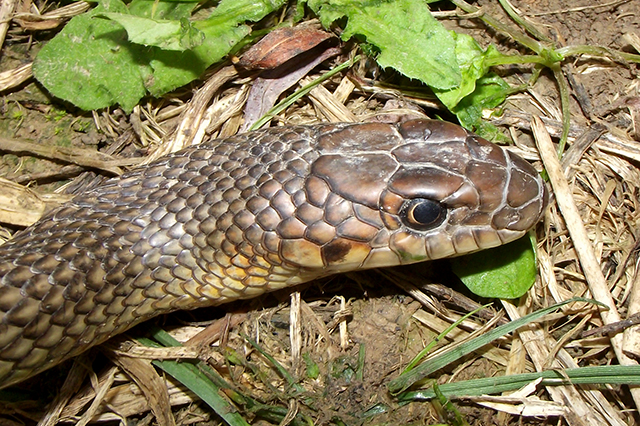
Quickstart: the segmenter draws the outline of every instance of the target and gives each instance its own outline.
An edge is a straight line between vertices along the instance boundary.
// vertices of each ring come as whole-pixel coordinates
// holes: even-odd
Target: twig
[[[524,34],[519,31],[509,27],[496,19],[486,14],[482,14],[479,18],[498,31],[510,37],[520,44],[527,47],[533,51],[539,54],[544,50],[545,46],[538,41]],[[452,3],[467,13],[477,13],[481,11],[481,9],[471,5],[463,0],[452,0]]]
[[[180,123],[174,134],[151,155],[144,160],[144,165],[162,156],[202,141],[208,123],[203,123],[203,119],[207,106],[213,97],[223,85],[236,76],[237,72],[233,66],[225,66],[218,71],[198,90],[189,103],[186,109],[182,112]]]
[[[16,87],[23,83],[32,77],[32,63],[28,63],[20,66],[16,68],[0,73],[0,91],[5,91],[12,88]]]
[[[19,2],[16,0],[3,0],[0,4],[0,49],[4,43],[5,37],[7,32],[14,13],[16,7]]]
[[[290,305],[290,333],[291,355],[292,367],[296,372],[300,365],[302,346],[302,334],[301,311],[301,300],[299,291],[296,291],[291,294]]]
[[[140,159],[117,159],[107,154],[98,151],[79,148],[73,148],[50,146],[0,137],[0,151],[10,152],[15,154],[22,153],[55,160],[104,171],[114,175],[119,175],[123,173],[119,166],[140,163]]]
[[[562,169],[550,137],[539,117],[533,116],[532,128],[538,149],[555,194],[557,202],[564,219],[593,298],[608,306],[609,310],[600,310],[600,315],[605,325],[619,322],[621,319],[604,277],[576,205],[570,188]],[[621,365],[639,365],[634,361],[625,355],[622,346],[622,335],[617,334],[610,337],[612,347]],[[630,388],[633,397],[637,407],[640,407],[640,388]]]
[[[601,136],[595,144],[598,149],[608,153],[617,155],[629,160],[640,162],[640,143],[630,138],[625,138],[615,135],[611,132],[607,132]],[[495,125],[499,126],[503,125],[516,127],[522,129],[531,130],[531,123],[528,115],[523,113],[515,112],[507,112],[499,118],[491,118],[491,122]],[[554,137],[560,137],[562,130],[562,123],[552,118],[541,118],[549,133]],[[569,136],[576,138],[588,131],[588,127],[573,123],[570,128]]]

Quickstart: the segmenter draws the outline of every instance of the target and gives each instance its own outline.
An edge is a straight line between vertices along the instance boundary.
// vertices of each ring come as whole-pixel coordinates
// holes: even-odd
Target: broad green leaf
[[[241,24],[246,21],[257,21],[284,5],[285,0],[222,0],[214,10],[208,19],[194,22],[193,26],[205,35],[203,43],[193,49],[182,52],[163,50],[153,48],[149,64],[154,72],[145,78],[147,90],[154,96],[159,96],[184,85],[198,78],[208,67],[224,58],[235,45],[251,32],[251,28],[247,25]]]
[[[310,8],[319,15],[321,21],[325,27],[343,17],[347,17],[347,24],[341,36],[345,41],[354,36],[362,36],[379,50],[377,61],[381,67],[392,67],[408,77],[419,80],[434,88],[445,90],[458,86],[462,80],[455,54],[455,42],[451,35],[431,14],[425,2],[421,0],[398,0],[392,1],[372,0],[356,2],[345,0],[316,0],[308,2]]]
[[[153,71],[148,80],[146,88],[152,95],[157,97],[184,85],[198,78],[208,67],[222,59],[229,51],[231,47],[243,39],[252,30],[246,25],[237,25],[230,23],[226,25],[207,26],[196,21],[193,25],[205,34],[203,43],[193,49],[182,52],[163,50],[156,48],[152,49],[152,57],[149,63]]]
[[[117,103],[129,112],[147,92],[157,97],[197,79],[209,66],[220,60],[252,30],[244,22],[258,20],[282,6],[286,0],[222,0],[208,19],[191,23],[185,20],[194,4],[178,5],[172,2],[168,6],[160,2],[134,0],[129,8],[119,0],[102,0],[98,6],[88,13],[73,18],[61,32],[43,47],[34,63],[34,75],[52,94],[70,102],[85,110],[103,108]],[[121,24],[105,19],[100,16],[117,19]]]
[[[120,24],[127,31],[128,39],[130,42],[147,46],[154,46],[166,50],[170,50],[183,51],[201,45],[204,39],[204,34],[196,28],[185,18],[178,20],[156,20],[119,13],[105,13],[98,16],[108,18]]]
[[[345,41],[353,36],[365,37],[369,50],[380,52],[377,58],[379,64],[384,67],[390,66],[409,77],[418,79],[430,86],[446,107],[456,114],[462,125],[492,139],[502,137],[496,128],[482,120],[483,109],[494,108],[503,102],[507,94],[513,91],[499,76],[488,74],[490,66],[505,56],[490,45],[485,51],[471,36],[446,31],[431,15],[426,5],[420,0],[396,0],[392,1],[372,0],[361,2],[350,0],[310,0],[306,3],[317,14],[325,28],[346,17],[346,25],[342,37]]]
[[[534,246],[531,237],[526,236],[511,243],[491,249],[460,257],[451,259],[452,270],[473,293],[482,297],[511,299],[520,297],[534,284],[536,276],[536,267]]]
[[[488,73],[477,80],[474,92],[468,95],[459,102],[452,110],[456,115],[459,121],[462,126],[473,131],[490,140],[503,139],[503,134],[492,124],[483,119],[483,110],[493,109],[504,102],[506,96],[520,89],[511,88],[505,80],[493,73]]]
[[[457,87],[446,90],[433,89],[436,95],[458,118],[460,122],[464,127],[474,131],[489,139],[499,139],[503,136],[494,126],[484,121],[482,114],[484,109],[492,109],[503,103],[507,95],[514,91],[501,77],[489,72],[490,65],[495,59],[505,57],[491,45],[484,51],[473,38],[467,35],[451,32],[452,36],[456,43],[456,56],[459,64],[462,77],[461,84]]]
[[[456,106],[460,100],[475,90],[476,80],[482,76],[486,71],[483,66],[482,56],[484,52],[472,37],[451,32],[452,36],[455,41],[455,53],[458,63],[461,76],[461,83],[456,87],[444,90],[435,88],[434,91],[442,103],[450,109]]]
[[[287,2],[284,0],[221,0],[213,12],[208,20],[216,24],[227,21],[243,22],[248,21],[256,22],[263,18],[268,14],[282,7]]]
[[[75,17],[68,22],[64,29],[43,47],[34,61],[33,68],[34,76],[54,95],[72,103],[85,110],[98,109],[117,103],[121,105],[125,110],[130,111],[146,93],[145,87],[141,75],[150,71],[144,63],[145,54],[141,46],[133,45],[126,42],[126,33],[118,23],[94,17],[102,13],[128,13],[125,4],[119,0],[105,0],[90,12]]]
[[[149,0],[133,0],[128,4],[129,12],[132,15],[150,19],[165,20],[179,20],[183,18],[189,18],[192,12],[200,0],[165,0],[161,1]]]
[[[467,35],[451,32],[451,36],[455,43],[455,54],[459,67],[459,71],[462,77],[460,85],[450,89],[443,90],[435,87],[434,91],[443,104],[451,110],[456,107],[461,100],[475,91],[476,85],[476,81],[482,77],[488,72],[489,68],[486,63],[486,58],[491,58],[497,55],[502,56],[493,46],[489,46],[485,52],[473,38]]]

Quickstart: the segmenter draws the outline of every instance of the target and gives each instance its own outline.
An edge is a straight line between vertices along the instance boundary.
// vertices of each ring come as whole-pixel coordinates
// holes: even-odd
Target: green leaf
[[[394,68],[406,76],[419,80],[434,88],[445,90],[458,86],[462,80],[455,54],[455,42],[451,35],[431,14],[426,4],[421,0],[398,0],[392,1],[372,0],[357,2],[345,0],[308,1],[310,8],[319,15],[321,21],[326,28],[341,17],[347,17],[347,24],[341,37],[345,41],[356,35],[366,38],[367,42],[375,46],[380,52],[376,60],[380,66]]]
[[[179,20],[183,18],[189,18],[192,12],[200,0],[165,0],[161,1],[147,0],[132,0],[128,6],[130,15],[151,19],[163,20]]]
[[[119,0],[104,0],[93,10],[70,20],[63,30],[59,33],[41,49],[33,64],[33,75],[54,95],[72,103],[85,110],[97,109],[117,103],[129,112],[145,94],[146,90],[141,75],[151,71],[144,69],[145,65],[138,62],[145,57],[143,47],[127,44],[125,31],[117,23],[103,19],[93,19],[99,14],[108,12],[115,13],[127,13],[126,6]]]
[[[489,73],[477,79],[475,90],[470,94],[461,100],[452,110],[456,115],[459,121],[462,126],[475,132],[489,140],[506,139],[500,131],[492,124],[483,120],[483,111],[493,109],[504,102],[507,95],[520,90],[520,88],[511,88],[505,80],[493,73]]]
[[[149,65],[153,71],[145,80],[147,89],[151,95],[158,97],[198,78],[208,67],[224,58],[231,48],[252,31],[247,25],[237,25],[232,22],[215,26],[208,26],[204,23],[197,22],[193,25],[204,33],[205,37],[201,45],[183,52],[151,48]]]
[[[526,236],[511,243],[465,256],[454,258],[450,261],[453,271],[473,293],[482,297],[511,299],[520,297],[534,284],[536,276],[535,249],[534,242],[531,237]]]
[[[504,55],[491,45],[485,51],[471,36],[446,31],[431,15],[425,3],[418,0],[369,0],[361,3],[350,0],[308,0],[307,4],[319,17],[322,24],[327,27],[337,22],[342,26],[347,21],[342,37],[344,41],[354,36],[364,38],[369,51],[378,51],[377,62],[384,67],[393,67],[406,76],[418,79],[431,87],[443,104],[456,114],[462,125],[492,139],[502,137],[496,128],[482,120],[482,110],[493,108],[504,102],[505,96],[513,91],[506,82],[496,75],[488,73],[491,66],[509,59],[506,63],[513,62],[513,58]]]
[[[456,106],[460,100],[475,90],[476,80],[486,73],[486,70],[483,63],[483,56],[484,52],[472,37],[451,32],[452,37],[455,42],[455,53],[459,67],[459,72],[461,75],[461,82],[457,87],[445,89],[441,89],[435,88],[434,91],[442,103],[450,109]]]
[[[306,376],[309,378],[314,380],[318,378],[320,374],[320,369],[318,365],[311,357],[307,352],[302,355],[306,368]]]
[[[470,129],[491,140],[502,138],[501,133],[492,125],[483,121],[483,110],[494,108],[503,103],[507,95],[515,91],[503,79],[495,74],[489,72],[490,66],[500,59],[505,58],[492,44],[484,51],[473,38],[467,35],[451,32],[452,36],[456,43],[456,56],[459,64],[462,77],[461,84],[457,87],[446,90],[434,89],[434,92],[445,106],[455,113],[463,127]]]
[[[208,20],[218,25],[221,22],[232,21],[239,22],[250,21],[255,22],[260,20],[270,13],[282,7],[287,2],[284,0],[221,0],[218,5]]]
[[[220,60],[252,30],[243,22],[259,20],[283,5],[286,0],[222,0],[208,19],[191,23],[187,19],[195,3],[184,4],[134,0],[128,8],[121,0],[102,0],[93,11],[73,18],[60,33],[44,46],[34,62],[34,75],[51,93],[85,110],[98,109],[118,104],[128,113],[147,93],[160,96],[197,78],[210,66]],[[119,22],[97,18],[106,16]]]
[[[488,72],[489,68],[486,60],[504,56],[496,50],[494,46],[489,46],[485,52],[473,38],[467,35],[451,32],[452,39],[455,41],[455,53],[461,75],[461,82],[459,86],[445,90],[434,88],[435,93],[443,104],[451,110],[455,108],[462,99],[473,93],[476,89],[476,82]]]
[[[193,48],[202,44],[204,38],[204,34],[196,28],[185,18],[178,20],[156,20],[118,13],[105,13],[97,16],[108,18],[118,23],[126,29],[129,42],[140,44],[147,46],[153,46],[168,50],[175,50],[182,51]]]

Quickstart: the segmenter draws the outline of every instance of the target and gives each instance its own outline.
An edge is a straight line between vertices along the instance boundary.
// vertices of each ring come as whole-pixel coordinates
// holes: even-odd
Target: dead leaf
[[[245,53],[238,63],[238,65],[248,69],[272,69],[303,53],[308,51],[317,46],[326,40],[333,38],[333,34],[327,32],[311,26],[297,26],[277,29],[273,31],[266,36]]]

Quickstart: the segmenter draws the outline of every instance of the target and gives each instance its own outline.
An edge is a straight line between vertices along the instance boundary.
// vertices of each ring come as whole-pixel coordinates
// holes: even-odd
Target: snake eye
[[[407,201],[400,211],[401,219],[405,225],[413,229],[422,231],[434,228],[441,224],[446,217],[446,209],[439,203],[429,199],[418,198]]]

